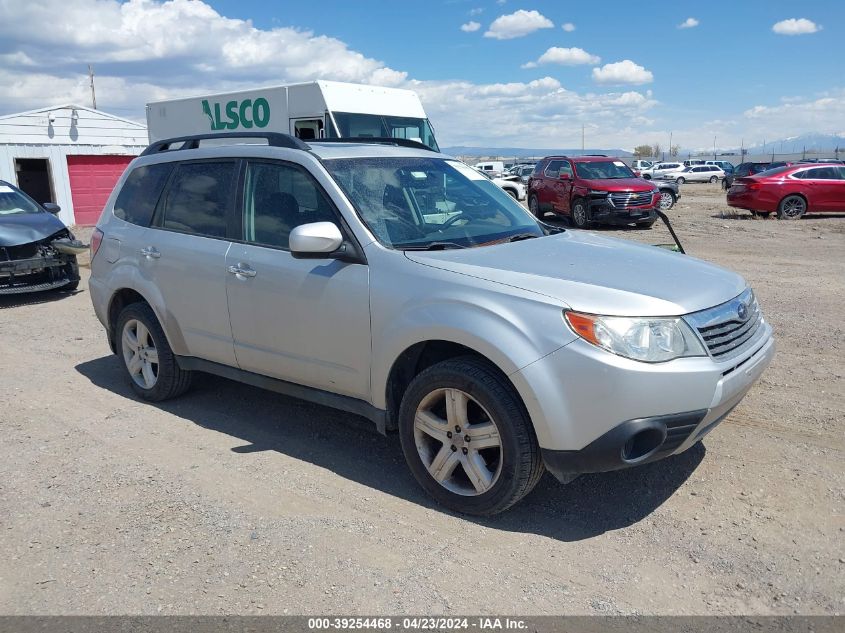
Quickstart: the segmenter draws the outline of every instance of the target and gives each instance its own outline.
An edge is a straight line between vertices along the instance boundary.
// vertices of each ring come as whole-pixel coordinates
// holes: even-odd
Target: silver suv
[[[130,165],[108,201],[94,235],[90,292],[95,309],[137,395],[152,402],[174,397],[189,388],[194,371],[208,372],[369,417],[381,432],[398,430],[407,464],[420,485],[440,503],[464,513],[491,514],[505,510],[531,491],[546,468],[562,481],[657,460],[687,450],[722,421],[756,381],[774,354],[773,335],[745,281],[737,274],[672,251],[544,225],[483,175],[451,158],[403,140],[303,141],[284,135],[264,134],[265,142],[208,147],[209,135],[154,143]]]

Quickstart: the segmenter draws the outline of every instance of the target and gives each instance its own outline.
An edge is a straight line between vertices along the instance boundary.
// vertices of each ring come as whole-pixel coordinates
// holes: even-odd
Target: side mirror
[[[343,243],[343,236],[338,227],[333,222],[316,222],[298,226],[293,229],[289,236],[289,245],[292,255],[297,258],[327,258],[332,253],[338,250]]]
[[[54,215],[56,215],[61,211],[61,207],[57,204],[48,202],[41,205],[46,211]]]

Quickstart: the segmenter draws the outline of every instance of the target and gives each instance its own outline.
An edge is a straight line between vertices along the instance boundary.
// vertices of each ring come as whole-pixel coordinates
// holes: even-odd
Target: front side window
[[[430,158],[408,157],[358,158],[324,160],[326,168],[351,201],[362,220],[383,245],[399,249],[430,249],[472,247],[507,240],[516,236],[541,236],[546,234],[533,217],[507,194],[482,174],[458,161]]]
[[[546,177],[553,178],[558,178],[560,173],[561,168],[564,162],[560,160],[553,160],[549,162],[549,163],[544,172]]]
[[[37,203],[26,195],[10,186],[0,183],[0,216],[42,213],[47,213]]]
[[[340,137],[386,138],[399,138],[419,141],[426,145],[434,151],[439,151],[429,119],[383,115],[352,113],[332,112],[334,119],[337,124]]]
[[[620,161],[596,161],[594,162],[576,163],[575,169],[580,178],[589,180],[600,179],[620,179],[635,178],[634,174],[627,165]]]
[[[166,194],[161,225],[166,229],[209,237],[221,238],[226,236],[227,220],[231,210],[236,171],[235,161],[210,161],[208,162],[186,163],[179,165]]]
[[[254,162],[248,164],[245,180],[243,214],[243,239],[251,243],[279,248],[288,249],[290,231],[297,226],[313,222],[330,221],[338,223],[333,206],[322,189],[310,175],[300,168],[291,164]]]
[[[114,215],[123,220],[141,226],[148,226],[167,180],[173,168],[173,163],[160,163],[136,168],[128,176],[114,204]]]
[[[806,172],[804,178],[809,179],[838,180],[839,178],[838,170],[833,167],[822,167],[810,169]]]

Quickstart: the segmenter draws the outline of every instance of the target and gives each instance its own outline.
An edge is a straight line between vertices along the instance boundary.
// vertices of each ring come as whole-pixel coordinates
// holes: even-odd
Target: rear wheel
[[[491,515],[506,510],[531,491],[544,471],[536,438],[529,417],[511,384],[489,363],[473,357],[462,357],[435,364],[422,372],[412,381],[402,400],[399,418],[399,432],[404,456],[415,479],[436,501],[456,511],[479,515]]]
[[[185,392],[190,386],[192,374],[180,368],[153,310],[146,303],[134,303],[125,307],[118,316],[116,334],[119,338],[118,349],[133,390],[142,398],[149,401],[161,401],[175,397]]]
[[[586,201],[581,198],[573,200],[570,214],[571,216],[572,222],[577,228],[584,229],[588,228],[590,224],[589,213]]]
[[[660,210],[665,211],[671,209],[674,205],[676,201],[676,198],[673,192],[668,190],[666,191],[661,191]]]
[[[784,198],[780,203],[778,209],[778,217],[781,219],[788,219],[792,220],[801,218],[807,210],[807,202],[802,196],[796,195],[791,195]]]

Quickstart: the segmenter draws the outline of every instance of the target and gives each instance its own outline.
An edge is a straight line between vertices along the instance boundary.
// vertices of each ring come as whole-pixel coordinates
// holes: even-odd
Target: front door
[[[246,168],[241,219],[243,243],[235,243],[227,255],[229,312],[238,364],[243,370],[363,399],[369,399],[371,343],[369,305],[369,270],[366,265],[346,263],[331,259],[295,259],[288,250],[289,233],[294,227],[311,222],[330,221],[342,227],[337,210],[317,182],[299,165],[281,162],[250,161]]]
[[[231,245],[227,235],[227,227],[232,214],[236,184],[236,160],[212,160],[178,164],[161,200],[152,226],[145,231],[138,245],[138,254],[142,274],[151,278],[162,296],[168,330],[180,333],[189,355],[235,367],[235,361],[226,294],[226,254]]]
[[[572,166],[569,161],[561,161],[558,178],[551,183],[555,193],[554,198],[554,204],[555,210],[565,214],[569,214],[571,209],[571,199],[574,175]]]

